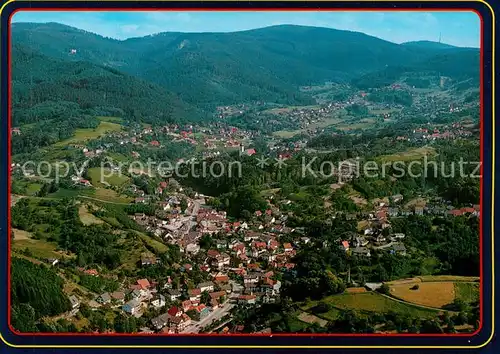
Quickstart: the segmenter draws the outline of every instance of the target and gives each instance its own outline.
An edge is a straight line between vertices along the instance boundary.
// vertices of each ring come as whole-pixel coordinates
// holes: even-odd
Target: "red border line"
[[[120,12],[149,12],[153,11],[172,12],[201,12],[205,11],[222,12],[356,12],[474,12],[479,16],[480,22],[480,156],[481,165],[480,169],[481,173],[480,184],[480,218],[483,204],[483,142],[484,132],[483,128],[484,106],[484,100],[483,93],[484,89],[483,68],[484,48],[483,44],[484,36],[484,21],[480,13],[475,9],[448,9],[444,8],[434,9],[400,9],[388,8],[358,9],[354,8],[340,9],[313,9],[309,8],[301,9],[264,8],[248,9],[231,8],[219,9],[207,8],[187,9],[181,8],[177,9],[131,8],[98,8],[80,8],[76,9],[66,8],[24,8],[13,11],[9,16],[8,37],[9,48],[8,53],[8,127],[9,131],[8,152],[9,173],[8,178],[8,226],[7,230],[9,235],[11,228],[11,169],[12,158],[11,141],[12,107],[12,95],[11,34],[12,16],[18,12],[24,11],[29,12],[77,12],[81,11],[90,12],[101,12],[105,11]],[[229,334],[206,333],[202,334],[171,334],[157,333],[153,334],[137,333],[40,333],[20,332],[14,329],[10,323],[11,315],[11,278],[11,238],[8,236],[8,265],[7,269],[8,291],[8,326],[12,333],[21,336],[99,336],[106,337],[110,336],[125,337],[152,337],[156,336],[167,337],[267,337],[271,336],[280,337],[425,337],[472,337],[481,332],[483,325],[483,243],[483,227],[480,221],[479,239],[480,253],[480,291],[479,298],[480,316],[479,327],[475,332],[469,333],[439,334],[380,333],[376,334],[359,334],[319,333],[272,333],[272,335],[256,333],[240,334],[233,333]]]

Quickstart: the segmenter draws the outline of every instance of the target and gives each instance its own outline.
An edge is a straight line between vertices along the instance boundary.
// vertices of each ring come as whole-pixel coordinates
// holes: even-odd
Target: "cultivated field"
[[[452,303],[455,298],[455,287],[453,282],[418,282],[420,283],[400,284],[390,286],[390,294],[393,296],[402,300],[420,305],[432,307],[436,308],[440,308],[449,304]],[[414,289],[413,286],[418,287],[418,289]]]
[[[390,286],[390,294],[396,298],[420,305],[438,308],[451,304],[455,299],[459,299],[469,303],[474,302],[479,300],[479,288],[478,277],[453,276],[449,275],[440,275],[436,276],[421,276],[413,278],[402,279],[385,283]],[[411,289],[417,285],[419,289]]]

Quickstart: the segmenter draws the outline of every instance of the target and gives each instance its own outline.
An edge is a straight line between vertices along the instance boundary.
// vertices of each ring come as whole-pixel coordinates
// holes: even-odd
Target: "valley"
[[[231,33],[167,33],[118,41],[59,24],[14,23],[12,30],[13,89],[11,191],[12,326],[21,332],[170,333],[471,333],[479,327],[479,254],[480,190],[475,161],[479,163],[479,50],[431,42],[396,44],[360,33],[313,27],[284,25]],[[40,289],[34,273],[46,280]],[[43,302],[50,297],[50,308]]]

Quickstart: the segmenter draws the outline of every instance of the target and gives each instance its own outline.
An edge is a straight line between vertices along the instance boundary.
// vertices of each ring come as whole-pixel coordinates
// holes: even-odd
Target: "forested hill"
[[[70,62],[45,56],[34,50],[15,43],[12,48],[13,111],[13,125],[19,125],[33,123],[40,119],[40,113],[39,107],[46,107],[48,102],[70,102],[77,103],[81,109],[92,115],[93,110],[122,111],[127,117],[140,119],[146,122],[158,121],[163,122],[174,122],[186,120],[196,121],[203,118],[201,113],[181,100],[176,94],[169,92],[164,88],[146,81],[121,72],[116,69],[82,61],[78,62]]]
[[[424,62],[433,63],[433,57],[442,53],[432,45],[400,45],[361,33],[323,28],[288,25],[274,26],[255,30],[227,33],[165,33],[122,41],[111,39],[60,24],[50,23],[46,24],[16,23],[12,27],[13,42],[36,50],[46,56],[69,62],[87,61],[102,66],[113,68],[156,84],[179,95],[182,100],[207,110],[217,105],[262,100],[280,103],[301,104],[312,103],[312,99],[298,90],[298,86],[331,81],[347,82],[360,76],[395,66],[409,66]],[[452,53],[458,55],[450,58],[454,67],[459,67],[463,50],[450,48],[446,54]]]

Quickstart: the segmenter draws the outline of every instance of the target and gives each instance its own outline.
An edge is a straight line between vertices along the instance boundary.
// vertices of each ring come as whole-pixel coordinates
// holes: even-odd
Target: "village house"
[[[119,304],[123,304],[125,299],[125,293],[123,292],[118,291],[110,294],[111,297],[113,301]]]
[[[165,298],[163,295],[159,294],[155,294],[152,298],[151,303],[155,308],[160,308],[165,306],[166,304]]]
[[[414,209],[414,211],[415,215],[422,216],[423,216],[424,212],[424,211],[423,207],[418,207],[417,205]]]
[[[206,317],[210,313],[210,309],[203,304],[200,304],[200,305],[192,307],[189,309],[189,313],[192,314],[192,319],[198,321],[199,321]]]
[[[222,254],[217,255],[213,261],[211,263],[219,269],[221,269],[225,266],[229,266],[230,264],[230,259],[231,259],[229,255],[225,253],[220,253]]]
[[[181,297],[181,294],[179,290],[173,289],[171,289],[167,291],[167,293],[171,301],[174,301]]]
[[[189,289],[188,292],[189,300],[194,301],[200,300],[201,298],[201,290],[198,288],[194,288],[196,289]]]
[[[239,295],[237,299],[239,304],[255,304],[256,300],[256,295]]]
[[[96,299],[97,302],[104,305],[105,304],[107,304],[111,302],[111,298],[110,294],[106,292],[98,296]]]
[[[391,241],[393,241],[400,240],[405,238],[405,234],[403,233],[395,233],[391,235]]]
[[[392,248],[391,252],[394,253],[401,255],[406,255],[406,247],[401,243],[397,244],[393,244],[391,248]]]
[[[226,249],[227,247],[227,242],[223,240],[218,240],[217,239],[216,244],[217,249]]]
[[[249,274],[244,276],[244,284],[248,284],[252,283],[254,284],[258,283],[259,279],[259,275],[257,274]]]
[[[122,310],[127,313],[134,316],[139,314],[142,308],[142,306],[141,302],[135,299],[130,300],[130,301],[123,305]]]
[[[69,299],[71,306],[72,309],[75,309],[79,307],[80,303],[78,299],[75,295],[71,295],[69,298]]]
[[[403,200],[403,195],[399,194],[396,194],[391,197],[392,202],[397,203],[398,203]]]
[[[370,251],[368,248],[364,247],[355,247],[355,248],[351,250],[351,251],[353,255],[369,257],[371,256]]]
[[[146,253],[142,253],[141,256],[141,265],[143,266],[154,265],[157,263],[157,259],[155,255]]]
[[[152,319],[151,322],[154,328],[158,330],[160,330],[168,324],[170,317],[168,313],[166,313]]]
[[[200,290],[202,292],[208,291],[209,292],[214,290],[214,283],[210,281],[206,281],[208,282],[199,283],[197,286]]]
[[[191,324],[191,320],[188,315],[184,314],[180,315],[182,316],[171,317],[169,321],[169,327],[175,331],[177,333],[181,332],[187,327]]]
[[[289,252],[293,251],[293,248],[291,244],[289,243],[285,243],[283,244],[284,250],[285,252]]]
[[[175,306],[173,306],[168,310],[168,314],[172,317],[181,317],[183,313],[183,310]]]

